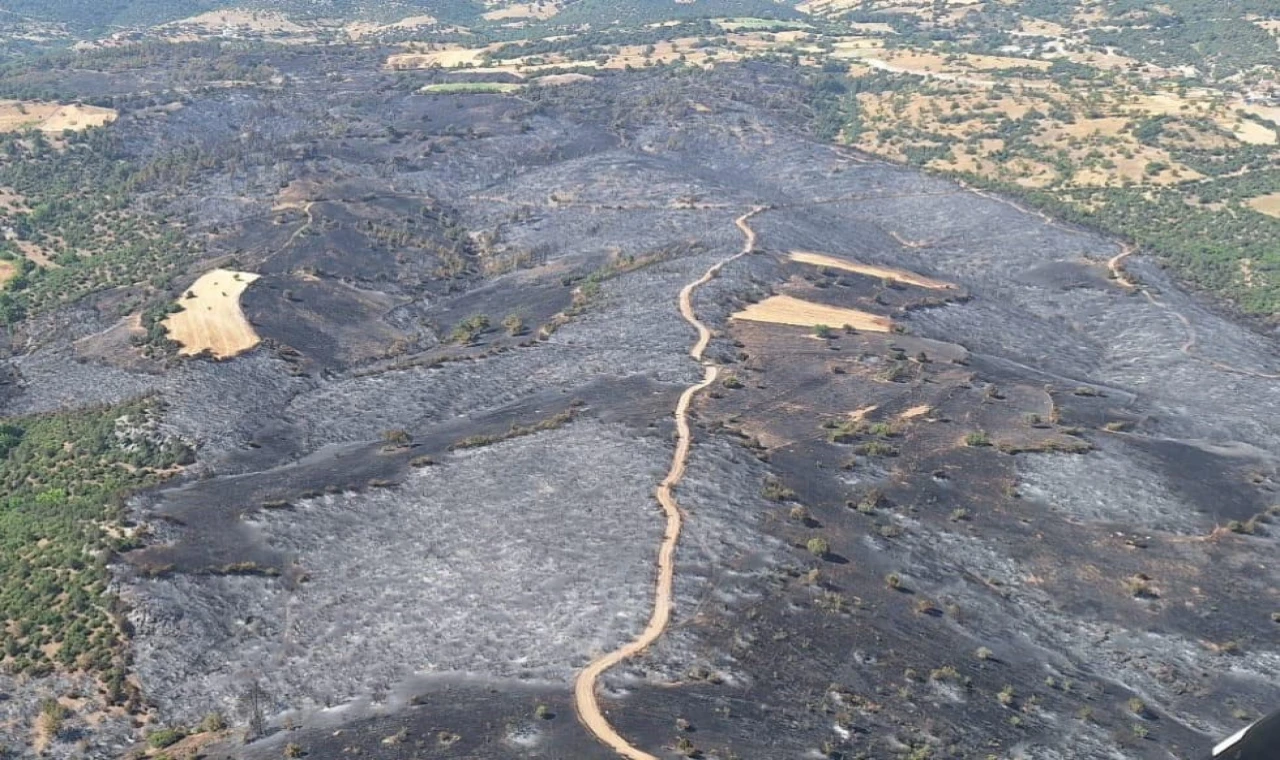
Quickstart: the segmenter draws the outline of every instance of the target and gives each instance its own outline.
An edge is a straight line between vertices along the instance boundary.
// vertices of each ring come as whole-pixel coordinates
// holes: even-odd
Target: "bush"
[[[813,326],[813,333],[816,337],[824,339],[831,337],[833,333],[832,329],[826,325],[819,324]]]
[[[1242,522],[1238,520],[1233,520],[1228,522],[1227,529],[1236,534],[1249,535],[1253,534],[1256,529],[1253,521]]]
[[[894,457],[898,455],[899,451],[895,446],[879,441],[872,441],[858,445],[854,449],[855,454],[871,457]]]
[[[470,317],[455,326],[449,337],[450,342],[466,345],[473,343],[490,327],[490,321],[486,315],[481,314]]]
[[[222,714],[218,712],[212,712],[205,716],[199,726],[200,731],[205,732],[216,732],[224,730],[228,727]]]
[[[68,716],[68,710],[56,700],[51,698],[40,701],[40,715],[39,719],[40,729],[46,736],[51,738],[56,737],[60,734]]]
[[[765,483],[762,494],[767,500],[778,502],[786,501],[794,498],[796,495],[794,491],[784,486],[781,482],[774,478],[768,478]]]
[[[146,739],[148,746],[157,749],[162,749],[171,746],[186,737],[186,731],[179,727],[172,727],[153,731],[148,734]]]
[[[522,318],[514,314],[510,314],[503,319],[502,324],[504,328],[510,336],[517,336],[523,334],[527,331],[525,324]]]
[[[384,430],[381,435],[382,440],[389,446],[400,447],[409,446],[413,440],[412,435],[405,430],[401,429]]]
[[[829,543],[823,538],[819,537],[809,538],[806,546],[809,552],[816,557],[821,558],[825,557],[829,554],[830,548]]]
[[[1158,598],[1159,595],[1151,583],[1151,579],[1144,574],[1139,573],[1126,579],[1124,585],[1127,592],[1135,598]]]
[[[972,447],[990,446],[990,441],[987,435],[984,431],[975,431],[966,435],[964,440],[966,445]]]

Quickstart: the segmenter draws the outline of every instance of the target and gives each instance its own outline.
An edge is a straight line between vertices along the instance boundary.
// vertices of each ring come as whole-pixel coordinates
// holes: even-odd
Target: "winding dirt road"
[[[703,360],[703,356],[712,336],[710,330],[697,317],[692,302],[694,292],[715,277],[729,263],[753,251],[756,245],[756,234],[747,222],[767,207],[758,206],[734,221],[747,239],[739,252],[713,265],[698,279],[686,285],[679,293],[679,309],[683,318],[696,329],[699,336],[689,352],[691,357],[704,365],[703,381],[686,388],[674,409],[678,438],[669,472],[657,488],[655,495],[665,514],[667,525],[658,556],[658,572],[653,609],[647,626],[635,639],[619,648],[601,656],[586,666],[575,679],[574,696],[576,709],[580,722],[601,741],[629,760],[660,760],[655,756],[632,745],[615,730],[600,707],[596,692],[598,680],[607,670],[646,649],[664,633],[670,622],[673,592],[675,551],[682,527],[682,515],[673,490],[683,477],[692,439],[687,412],[694,396],[717,379],[720,368]]]
[[[1181,322],[1186,332],[1186,339],[1180,348],[1181,352],[1189,358],[1223,371],[1268,380],[1280,379],[1280,373],[1267,373],[1241,368],[1201,356],[1196,353],[1198,337],[1195,327],[1189,318],[1152,294],[1148,288],[1143,287],[1124,267],[1124,260],[1135,252],[1135,247],[1129,244],[1124,244],[1120,253],[1108,260],[1107,265],[1115,281],[1127,290],[1139,292],[1153,305],[1166,310]]]

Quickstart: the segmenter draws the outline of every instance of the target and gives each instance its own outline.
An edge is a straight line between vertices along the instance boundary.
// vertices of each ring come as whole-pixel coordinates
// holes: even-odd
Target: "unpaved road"
[[[656,489],[656,496],[666,516],[667,526],[658,556],[658,573],[653,610],[646,628],[629,643],[594,660],[579,673],[574,686],[575,706],[580,722],[600,740],[622,756],[634,760],[660,760],[655,756],[637,748],[616,732],[601,709],[596,693],[596,685],[601,675],[614,666],[646,649],[664,633],[670,621],[674,578],[675,551],[682,527],[682,515],[673,490],[683,477],[691,444],[691,433],[688,417],[688,409],[694,396],[717,379],[719,368],[702,360],[712,335],[710,331],[697,317],[691,301],[694,292],[715,277],[725,265],[753,251],[756,245],[756,234],[749,224],[749,219],[767,208],[760,205],[734,221],[746,238],[742,249],[737,253],[713,265],[698,279],[686,285],[679,293],[679,307],[682,317],[696,329],[698,338],[690,350],[690,357],[704,364],[704,377],[700,382],[687,388],[680,397],[675,410],[675,418],[678,436],[676,448],[668,474]]]
[[[1191,359],[1196,360],[1223,371],[1268,380],[1280,379],[1280,373],[1265,373],[1237,367],[1197,355],[1196,351],[1198,338],[1194,325],[1188,317],[1155,296],[1130,275],[1123,265],[1124,260],[1135,252],[1135,246],[1125,243],[1120,253],[1108,260],[1107,265],[1113,279],[1125,289],[1131,291],[1138,290],[1153,305],[1168,311],[1181,322],[1187,334],[1186,340],[1180,348],[1181,352]]]

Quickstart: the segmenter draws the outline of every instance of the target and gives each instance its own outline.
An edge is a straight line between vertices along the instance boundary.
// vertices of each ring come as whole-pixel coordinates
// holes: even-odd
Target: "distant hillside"
[[[390,20],[418,14],[429,14],[443,21],[459,23],[475,20],[484,10],[484,5],[472,0],[56,0],[6,0],[3,11],[34,20],[63,23],[72,31],[81,34],[105,31],[118,27],[153,26],[213,10],[237,8],[278,12],[294,17],[359,18]]]

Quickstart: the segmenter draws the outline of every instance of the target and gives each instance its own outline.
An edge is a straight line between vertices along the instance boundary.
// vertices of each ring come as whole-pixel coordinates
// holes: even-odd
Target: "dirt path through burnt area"
[[[698,279],[686,285],[679,293],[679,309],[683,318],[696,329],[698,337],[689,352],[691,357],[704,365],[704,377],[700,382],[687,388],[681,396],[675,410],[677,444],[668,474],[656,489],[656,497],[664,512],[667,523],[657,562],[658,570],[653,609],[647,626],[636,638],[619,648],[599,657],[587,665],[576,678],[574,689],[575,706],[580,722],[603,743],[630,760],[659,760],[655,756],[632,745],[615,730],[602,710],[595,692],[599,679],[607,670],[646,649],[664,633],[670,622],[673,592],[675,551],[682,527],[682,515],[673,490],[683,478],[691,445],[691,432],[687,411],[694,397],[718,378],[719,368],[702,358],[712,336],[708,327],[698,319],[692,303],[692,296],[698,288],[715,278],[725,265],[753,251],[756,245],[756,234],[749,224],[749,219],[767,208],[760,205],[734,221],[746,238],[742,250],[714,264]]]
[[[1198,338],[1194,325],[1188,317],[1159,299],[1132,277],[1124,267],[1124,260],[1135,253],[1136,247],[1125,242],[1117,255],[1108,260],[1107,266],[1113,279],[1125,289],[1131,291],[1138,291],[1153,305],[1168,311],[1183,324],[1187,337],[1180,349],[1182,353],[1192,359],[1227,372],[1263,379],[1280,379],[1280,373],[1265,373],[1237,367],[1197,355],[1196,350]]]

